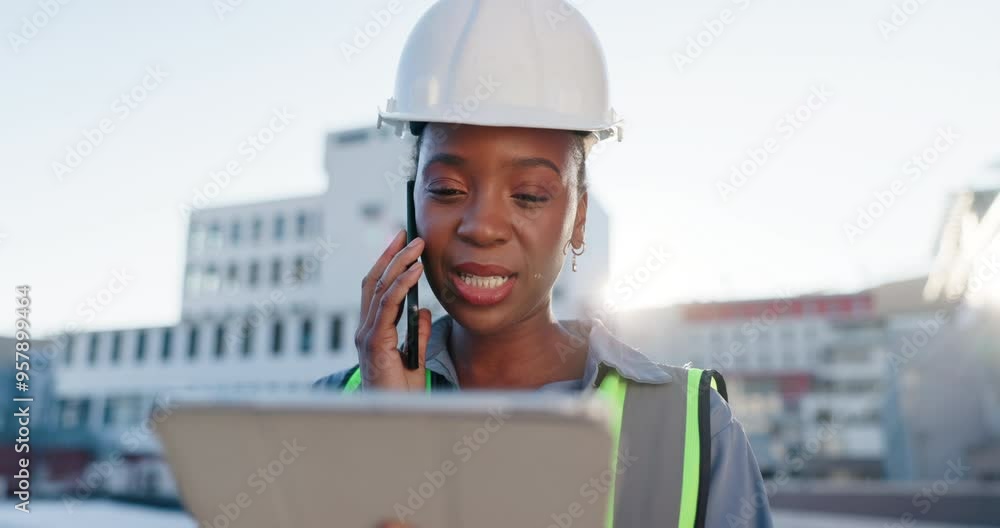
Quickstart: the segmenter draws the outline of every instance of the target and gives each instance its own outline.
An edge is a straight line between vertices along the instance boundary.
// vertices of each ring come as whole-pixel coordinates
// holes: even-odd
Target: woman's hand
[[[401,230],[396,236],[362,281],[362,290],[360,324],[355,337],[364,389],[380,389],[421,391],[425,390],[425,371],[424,364],[426,348],[430,336],[431,316],[429,309],[419,309],[419,367],[414,370],[407,369],[398,348],[399,338],[395,327],[403,313],[407,291],[419,281],[423,267],[420,262],[414,263],[423,251],[424,241],[418,237],[404,248],[405,232]]]

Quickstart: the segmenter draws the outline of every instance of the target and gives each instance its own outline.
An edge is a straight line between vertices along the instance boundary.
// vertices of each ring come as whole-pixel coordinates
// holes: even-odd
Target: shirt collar
[[[672,381],[672,377],[667,370],[636,349],[622,342],[609,331],[602,321],[596,318],[585,320],[560,320],[561,324],[576,336],[587,335],[589,344],[582,386],[586,388],[596,387],[604,377],[608,370],[613,369],[621,376],[640,383],[662,384]],[[433,323],[426,351],[426,368],[445,377],[452,385],[457,385],[457,376],[451,356],[447,352],[447,344],[453,323],[452,317],[446,314]],[[570,347],[556,352],[560,354],[571,354],[580,349]]]

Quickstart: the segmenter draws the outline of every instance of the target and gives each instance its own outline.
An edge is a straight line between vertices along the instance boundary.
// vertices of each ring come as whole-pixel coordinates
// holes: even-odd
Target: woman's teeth
[[[488,289],[496,288],[504,284],[510,277],[491,276],[489,277],[483,277],[459,273],[461,280],[467,284],[480,288],[490,288]]]

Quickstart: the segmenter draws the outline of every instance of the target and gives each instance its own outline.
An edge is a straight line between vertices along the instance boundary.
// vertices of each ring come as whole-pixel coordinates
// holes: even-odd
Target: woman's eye
[[[550,199],[546,196],[527,194],[522,193],[514,195],[516,199],[532,203],[542,203],[546,202]]]
[[[434,189],[428,189],[428,192],[435,195],[442,196],[454,196],[461,193],[462,191],[458,189],[450,188],[438,188]]]

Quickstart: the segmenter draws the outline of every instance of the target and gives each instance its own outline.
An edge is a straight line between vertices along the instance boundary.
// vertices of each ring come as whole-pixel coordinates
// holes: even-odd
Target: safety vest
[[[639,383],[623,378],[613,369],[607,368],[597,390],[610,401],[612,426],[611,481],[608,491],[608,504],[605,528],[616,528],[647,526],[677,526],[681,528],[703,528],[705,523],[711,463],[710,390],[714,389],[727,400],[725,381],[717,371],[707,369],[661,366],[675,378],[670,383],[660,384]],[[356,366],[346,376],[341,388],[346,393],[360,390],[362,381],[360,369]],[[618,473],[619,449],[633,456],[639,463]],[[431,392],[432,373],[427,369],[426,392]],[[675,470],[681,468],[680,480]]]

